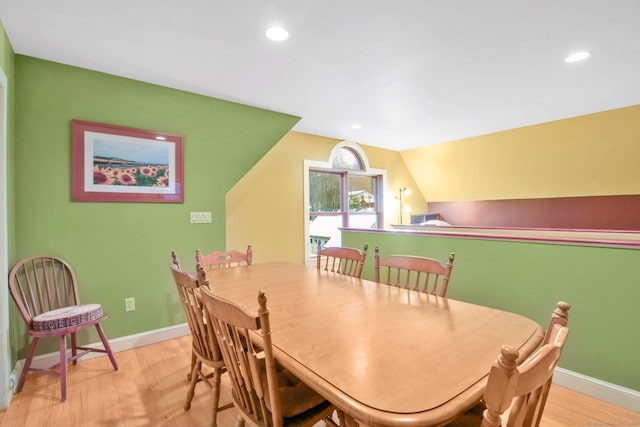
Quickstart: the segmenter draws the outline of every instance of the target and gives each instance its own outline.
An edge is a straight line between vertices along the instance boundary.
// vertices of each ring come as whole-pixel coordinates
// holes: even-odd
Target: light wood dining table
[[[345,276],[294,263],[266,263],[207,272],[212,292],[256,312],[258,291],[264,290],[268,300],[275,357],[278,362],[363,426],[379,427],[392,426],[442,426],[478,402],[482,397],[491,363],[496,359],[503,344],[509,344],[519,348],[521,360],[534,351],[543,339],[543,329],[537,322],[513,313]]]

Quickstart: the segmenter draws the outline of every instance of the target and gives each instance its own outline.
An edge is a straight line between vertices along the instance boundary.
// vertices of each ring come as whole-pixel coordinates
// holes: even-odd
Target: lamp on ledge
[[[408,197],[412,193],[410,189],[405,187],[403,187],[399,189],[399,195],[397,198],[399,201],[399,224],[403,224],[403,218],[402,218],[404,213],[410,212],[410,207],[408,206],[404,206],[403,203],[403,195]]]

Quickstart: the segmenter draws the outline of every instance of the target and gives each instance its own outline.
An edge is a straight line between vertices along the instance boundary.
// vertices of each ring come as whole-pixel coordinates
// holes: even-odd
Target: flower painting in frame
[[[183,138],[178,135],[126,127],[76,120],[72,120],[72,200],[77,201],[108,202],[165,202],[182,203],[184,199],[183,176]]]

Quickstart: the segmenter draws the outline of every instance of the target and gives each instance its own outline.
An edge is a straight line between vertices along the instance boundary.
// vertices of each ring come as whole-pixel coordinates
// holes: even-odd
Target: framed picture
[[[183,140],[181,136],[152,131],[77,120],[72,120],[72,200],[77,201],[104,202],[159,202],[182,203],[184,199],[183,176]]]

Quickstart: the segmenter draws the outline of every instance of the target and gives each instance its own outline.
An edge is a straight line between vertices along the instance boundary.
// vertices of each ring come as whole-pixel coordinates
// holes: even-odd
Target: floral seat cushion
[[[103,312],[100,304],[86,304],[82,305],[71,306],[49,311],[36,316],[32,320],[32,329],[36,331],[48,331],[81,325],[89,323],[102,317]]]

